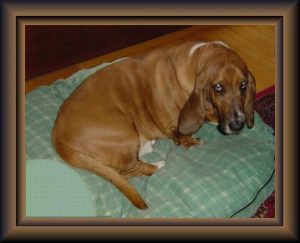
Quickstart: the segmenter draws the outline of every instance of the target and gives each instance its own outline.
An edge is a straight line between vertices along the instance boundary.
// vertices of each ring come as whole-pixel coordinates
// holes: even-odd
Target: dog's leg
[[[136,176],[140,176],[145,175],[149,176],[153,174],[155,172],[160,169],[165,165],[165,161],[159,161],[152,164],[146,163],[142,161],[139,160],[134,167],[131,167],[131,168],[127,170],[122,172],[121,174],[124,178],[128,179],[129,177]]]

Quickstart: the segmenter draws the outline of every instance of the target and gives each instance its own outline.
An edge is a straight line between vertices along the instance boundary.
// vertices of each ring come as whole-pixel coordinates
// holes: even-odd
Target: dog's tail
[[[102,177],[114,185],[127,197],[129,201],[131,201],[133,205],[140,209],[147,209],[148,207],[140,195],[134,187],[114,169],[108,166],[107,166],[91,156],[83,153],[56,140],[53,135],[53,142],[55,146],[57,151],[64,160],[73,166],[79,168],[88,170]]]
[[[92,172],[100,176],[101,176],[110,182],[118,188],[128,199],[130,201],[138,208],[141,209],[147,209],[148,207],[147,205],[142,198],[135,188],[124,178],[114,169],[100,162],[95,160],[94,158],[86,156],[84,161],[88,163],[87,169]]]

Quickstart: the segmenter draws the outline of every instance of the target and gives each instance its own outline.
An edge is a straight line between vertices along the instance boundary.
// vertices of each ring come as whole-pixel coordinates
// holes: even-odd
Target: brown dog
[[[244,62],[236,53],[221,42],[210,43],[187,43],[177,46],[159,49],[143,56],[129,58],[98,71],[85,80],[62,105],[58,114],[52,134],[53,143],[57,151],[64,160],[74,166],[91,171],[113,183],[135,206],[141,209],[146,209],[147,205],[135,189],[126,179],[131,176],[144,175],[150,175],[163,165],[163,161],[153,165],[139,161],[139,151],[152,144],[148,142],[160,138],[172,138],[176,144],[188,147],[201,142],[191,137],[201,126],[205,122],[218,123],[221,131],[226,134],[237,133],[242,130],[245,122],[250,129],[254,124],[254,110],[255,80]]]

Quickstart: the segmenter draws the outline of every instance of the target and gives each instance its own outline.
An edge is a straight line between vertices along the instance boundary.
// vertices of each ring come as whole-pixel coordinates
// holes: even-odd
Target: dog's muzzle
[[[220,131],[225,134],[237,134],[244,128],[245,124],[245,117],[243,113],[241,112],[237,112],[235,111],[232,117],[227,120],[228,121],[222,122],[221,121],[221,125],[219,127]]]
[[[245,122],[243,120],[237,119],[233,121],[230,121],[228,125],[230,130],[234,133],[239,132],[242,130],[245,124]]]

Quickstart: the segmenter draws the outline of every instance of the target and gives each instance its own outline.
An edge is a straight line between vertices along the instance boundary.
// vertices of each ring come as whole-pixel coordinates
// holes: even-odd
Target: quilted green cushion
[[[255,113],[255,125],[253,129],[246,129],[239,135],[224,136],[212,125],[206,124],[194,135],[201,138],[204,144],[187,149],[177,146],[171,141],[167,139],[157,140],[152,153],[147,154],[142,157],[145,161],[154,162],[165,159],[166,164],[161,170],[149,177],[144,176],[129,179],[141,194],[149,206],[149,209],[143,211],[137,209],[113,186],[102,178],[87,171],[73,168],[62,161],[55,151],[51,143],[50,134],[59,108],[63,101],[84,79],[97,70],[112,64],[106,63],[94,68],[80,71],[65,80],[59,80],[50,86],[43,86],[26,95],[26,159],[28,164],[32,160],[36,160],[43,164],[44,159],[50,160],[55,164],[64,163],[69,170],[75,171],[87,188],[87,194],[82,194],[85,198],[88,194],[93,204],[93,216],[100,217],[197,217],[226,217],[249,217],[253,215],[259,206],[271,193],[274,189],[274,142],[273,129],[263,123],[259,116]],[[83,210],[87,210],[74,202],[74,206],[78,210],[77,214],[91,216]],[[72,197],[73,189],[65,192],[65,198]],[[40,216],[50,215],[46,206],[44,212],[40,210]],[[52,191],[49,196],[55,198],[59,196],[59,192]],[[39,180],[47,184],[51,181],[43,181],[43,176],[39,176]],[[62,210],[58,210],[55,216],[61,216]],[[35,197],[32,197],[31,204],[36,203]],[[29,176],[37,176],[32,172]],[[63,202],[59,207],[64,207]],[[52,176],[55,181],[55,175]],[[66,204],[66,208],[70,206]]]

